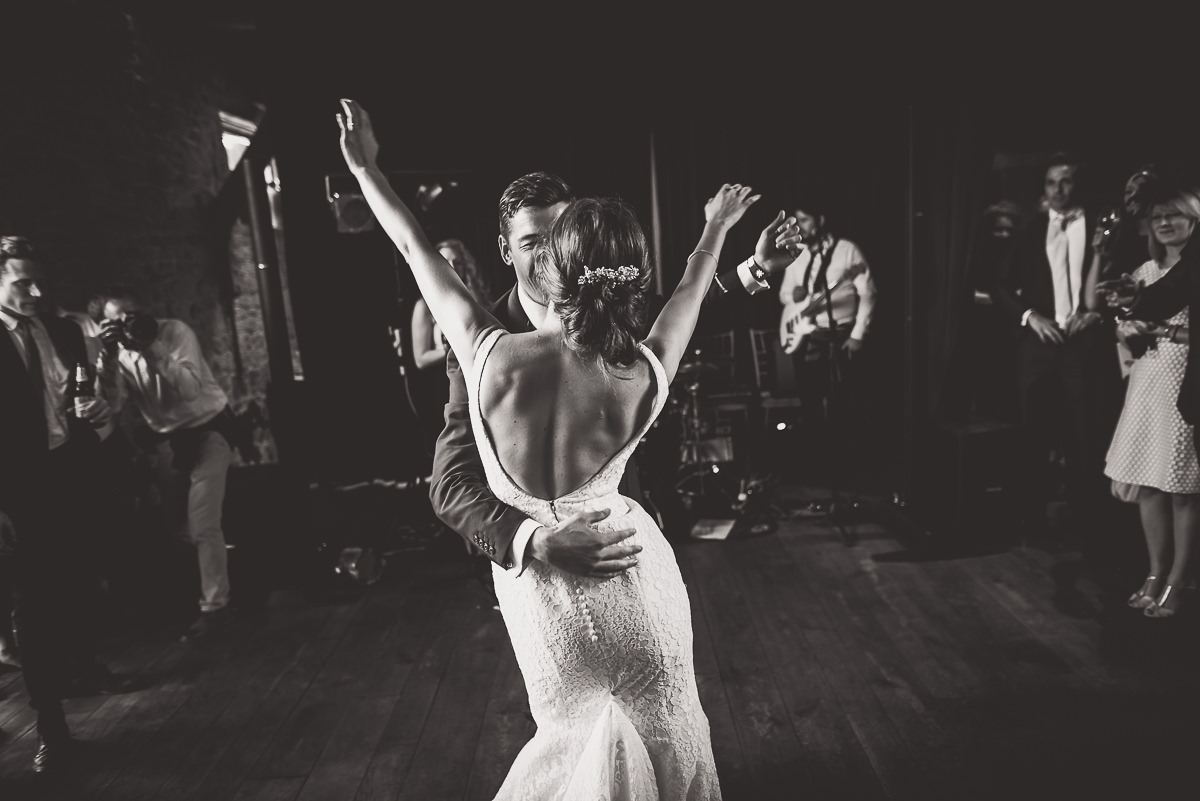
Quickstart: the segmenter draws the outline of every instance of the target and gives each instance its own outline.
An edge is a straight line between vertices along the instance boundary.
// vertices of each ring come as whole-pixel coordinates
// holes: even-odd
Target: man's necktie
[[[45,413],[45,393],[46,387],[42,361],[40,351],[33,333],[33,324],[31,319],[27,317],[18,317],[16,329],[25,349],[27,370],[31,394],[39,412],[39,417],[44,431],[47,425]]]
[[[1055,317],[1059,325],[1064,325],[1072,312],[1074,295],[1072,287],[1069,246],[1069,238],[1066,230],[1072,218],[1070,215],[1060,215],[1055,224],[1049,225],[1048,236],[1048,253],[1051,259],[1055,306]]]

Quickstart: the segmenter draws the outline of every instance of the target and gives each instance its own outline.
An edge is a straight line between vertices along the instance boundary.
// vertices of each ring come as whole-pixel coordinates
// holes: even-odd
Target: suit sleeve
[[[1005,315],[1019,322],[1028,308],[1017,295],[1020,289],[1018,277],[1020,273],[1020,261],[1024,256],[1024,250],[1019,243],[1017,247],[1011,247],[1000,261],[990,284],[990,294],[994,302]]]
[[[505,504],[494,495],[488,485],[471,425],[465,380],[454,353],[450,351],[447,356],[446,369],[450,385],[449,400],[445,408],[445,425],[436,442],[430,491],[430,498],[434,512],[440,520],[496,563],[509,570],[515,562],[510,551],[516,531],[528,518],[518,510]]]

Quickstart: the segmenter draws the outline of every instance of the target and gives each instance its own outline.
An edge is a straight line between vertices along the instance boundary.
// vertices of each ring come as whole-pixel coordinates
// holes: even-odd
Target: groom
[[[430,496],[435,515],[482,553],[507,570],[523,571],[530,559],[537,559],[573,574],[597,577],[613,577],[628,568],[627,559],[642,549],[625,541],[635,532],[631,527],[602,533],[594,525],[609,515],[608,510],[577,513],[550,527],[543,526],[496,498],[489,488],[472,429],[465,380],[453,351],[446,356],[450,398],[445,408],[445,425],[435,446]],[[533,258],[536,247],[575,195],[563,180],[546,172],[533,172],[513,181],[500,197],[498,244],[502,260],[514,268],[517,282],[489,310],[509,332],[532,332],[548,312],[534,276]],[[762,233],[754,256],[716,277],[714,295],[743,290],[752,294],[768,288],[768,274],[782,270],[791,260],[785,248],[799,239],[799,232],[782,211]],[[622,494],[637,499],[641,494],[631,487],[637,473],[631,461],[618,489]]]

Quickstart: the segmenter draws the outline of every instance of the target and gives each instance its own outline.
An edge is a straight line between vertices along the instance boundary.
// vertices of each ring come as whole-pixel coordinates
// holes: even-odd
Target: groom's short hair
[[[499,221],[501,233],[507,237],[510,222],[517,212],[523,207],[545,208],[561,202],[569,202],[575,199],[573,191],[561,178],[550,173],[540,171],[527,174],[511,182],[501,196],[499,204]]]

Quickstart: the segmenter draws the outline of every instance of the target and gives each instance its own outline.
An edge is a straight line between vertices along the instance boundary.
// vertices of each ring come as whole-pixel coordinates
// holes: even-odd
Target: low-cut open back
[[[483,443],[495,458],[498,469],[516,490],[538,500],[557,503],[564,499],[584,491],[619,459],[624,465],[637,445],[650,429],[665,405],[669,388],[664,369],[654,353],[642,343],[637,344],[639,349],[650,365],[655,392],[654,404],[647,418],[625,444],[613,454],[586,480],[576,488],[553,499],[544,499],[530,493],[522,487],[500,461],[491,432],[483,418],[481,403],[481,387],[486,363],[497,342],[509,332],[498,328],[485,335],[478,349],[471,379],[474,390],[468,394],[473,409],[472,414],[480,420],[483,434]]]
[[[620,495],[616,489],[629,458],[666,403],[667,380],[657,357],[646,346],[641,347],[655,374],[656,390],[652,412],[633,437],[578,489],[554,499],[540,499],[522,490],[500,464],[479,404],[480,380],[490,352],[504,332],[498,329],[482,339],[466,378],[472,424],[490,489],[501,502],[516,508],[541,525],[550,526],[577,512],[606,509],[611,513],[596,526],[602,531],[634,530],[628,542],[641,546],[638,565],[612,578],[590,578],[566,572],[527,556],[523,572],[493,564],[495,591],[525,684],[537,732],[516,757],[495,801],[569,801],[600,798],[615,801],[719,801],[721,796],[712,753],[708,721],[700,704],[695,679],[690,603],[672,549],[655,522],[635,500]]]

